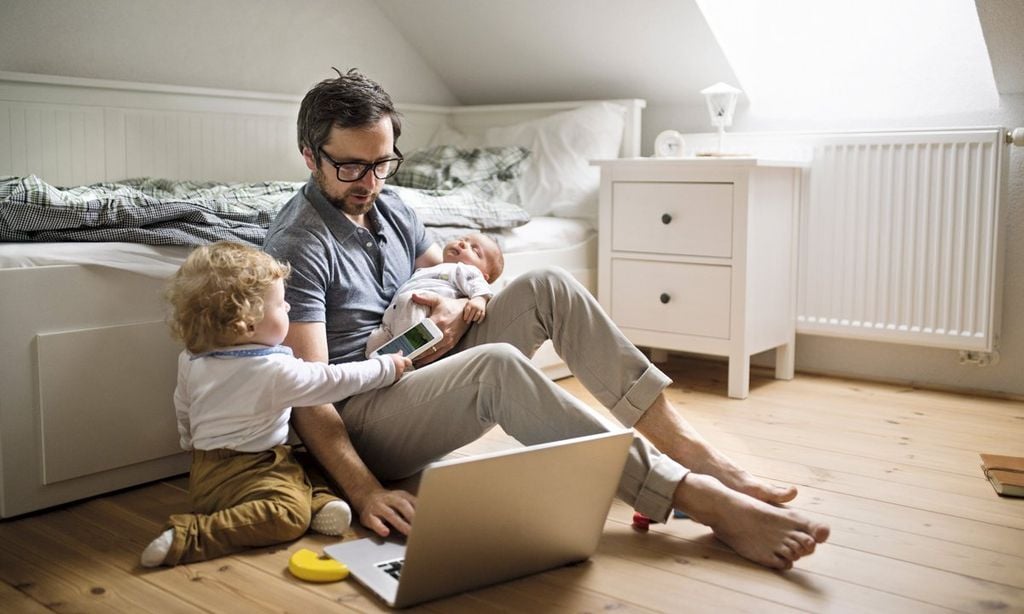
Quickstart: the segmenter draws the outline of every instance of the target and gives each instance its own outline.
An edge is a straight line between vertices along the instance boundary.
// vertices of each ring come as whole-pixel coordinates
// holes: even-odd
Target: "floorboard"
[[[790,382],[773,380],[767,370],[752,370],[751,396],[743,401],[726,398],[726,364],[675,356],[662,366],[674,380],[668,396],[706,438],[763,479],[797,485],[802,493],[790,506],[831,525],[832,537],[789,572],[769,571],[743,560],[692,520],[675,519],[640,533],[631,526],[632,510],[622,502],[613,503],[598,552],[586,562],[426,604],[412,611],[437,612],[669,612],[688,611],[775,612],[1024,612],[1024,500],[998,497],[980,471],[978,453],[1024,454],[1024,403],[800,373]],[[301,547],[320,550],[335,539],[311,534],[293,542],[172,569],[142,570],[138,556],[170,514],[187,511],[187,479],[182,476],[0,522],[0,610],[7,612],[248,612],[319,611],[382,612],[388,609],[354,581],[307,584],[287,574],[287,557]],[[498,429],[454,454],[463,455],[501,450],[518,444]],[[572,378],[559,383],[602,412],[593,398]],[[362,529],[350,529],[345,539],[365,534]]]

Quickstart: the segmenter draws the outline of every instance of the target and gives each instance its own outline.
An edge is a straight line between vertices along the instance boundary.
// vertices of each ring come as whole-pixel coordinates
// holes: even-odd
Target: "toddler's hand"
[[[486,300],[482,297],[476,297],[468,301],[463,310],[463,320],[467,322],[480,322],[484,319],[486,308]]]
[[[388,355],[394,363],[395,369],[395,382],[397,382],[402,376],[406,370],[411,368],[412,364],[411,360],[403,356],[402,352]]]

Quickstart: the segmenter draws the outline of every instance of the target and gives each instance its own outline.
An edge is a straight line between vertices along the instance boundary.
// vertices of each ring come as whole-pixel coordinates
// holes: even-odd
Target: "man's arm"
[[[443,261],[443,255],[442,248],[436,243],[434,243],[422,254],[414,261],[414,267],[417,269],[429,267],[439,264]]]
[[[360,515],[360,523],[382,537],[390,533],[385,521],[403,534],[408,534],[414,514],[415,497],[405,491],[385,489],[373,475],[354,449],[342,419],[332,404],[311,407],[295,408],[292,413],[292,423],[302,441],[323,467],[331,479],[343,489],[353,507]],[[292,348],[295,356],[309,362],[327,362],[328,356],[325,326],[322,322],[292,322],[284,344]]]

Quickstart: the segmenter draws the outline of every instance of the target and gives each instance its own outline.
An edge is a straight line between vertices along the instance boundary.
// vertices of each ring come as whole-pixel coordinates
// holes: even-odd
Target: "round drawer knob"
[[[665,304],[669,303],[671,299],[670,295],[666,293],[662,293],[659,298],[661,303]]]
[[[668,225],[672,220],[672,216],[666,213],[661,216],[661,220],[663,224]]]

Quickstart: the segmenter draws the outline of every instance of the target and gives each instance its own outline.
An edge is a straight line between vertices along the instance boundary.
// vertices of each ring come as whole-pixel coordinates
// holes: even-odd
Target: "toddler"
[[[143,566],[173,565],[210,559],[250,547],[265,546],[296,539],[310,528],[322,534],[339,535],[351,524],[351,508],[332,493],[318,470],[302,467],[286,443],[291,406],[316,406],[396,382],[412,363],[398,354],[342,365],[305,362],[294,357],[290,349],[281,345],[289,329],[288,304],[284,299],[284,282],[291,268],[259,250],[234,243],[223,242],[195,249],[169,283],[167,294],[171,307],[171,332],[186,345],[178,360],[178,381],[174,397],[181,446],[193,452],[188,491],[194,513],[171,515],[167,529],[145,548],[140,560]]]
[[[493,295],[490,284],[502,274],[504,263],[503,256],[497,243],[483,234],[472,234],[447,243],[443,249],[443,263],[434,266],[418,269],[398,290],[384,313],[381,326],[370,334],[365,355],[370,356],[373,351],[429,315],[430,308],[412,301],[412,294],[434,293],[449,298],[470,298],[463,311],[464,321],[479,322],[485,317],[486,305]]]

